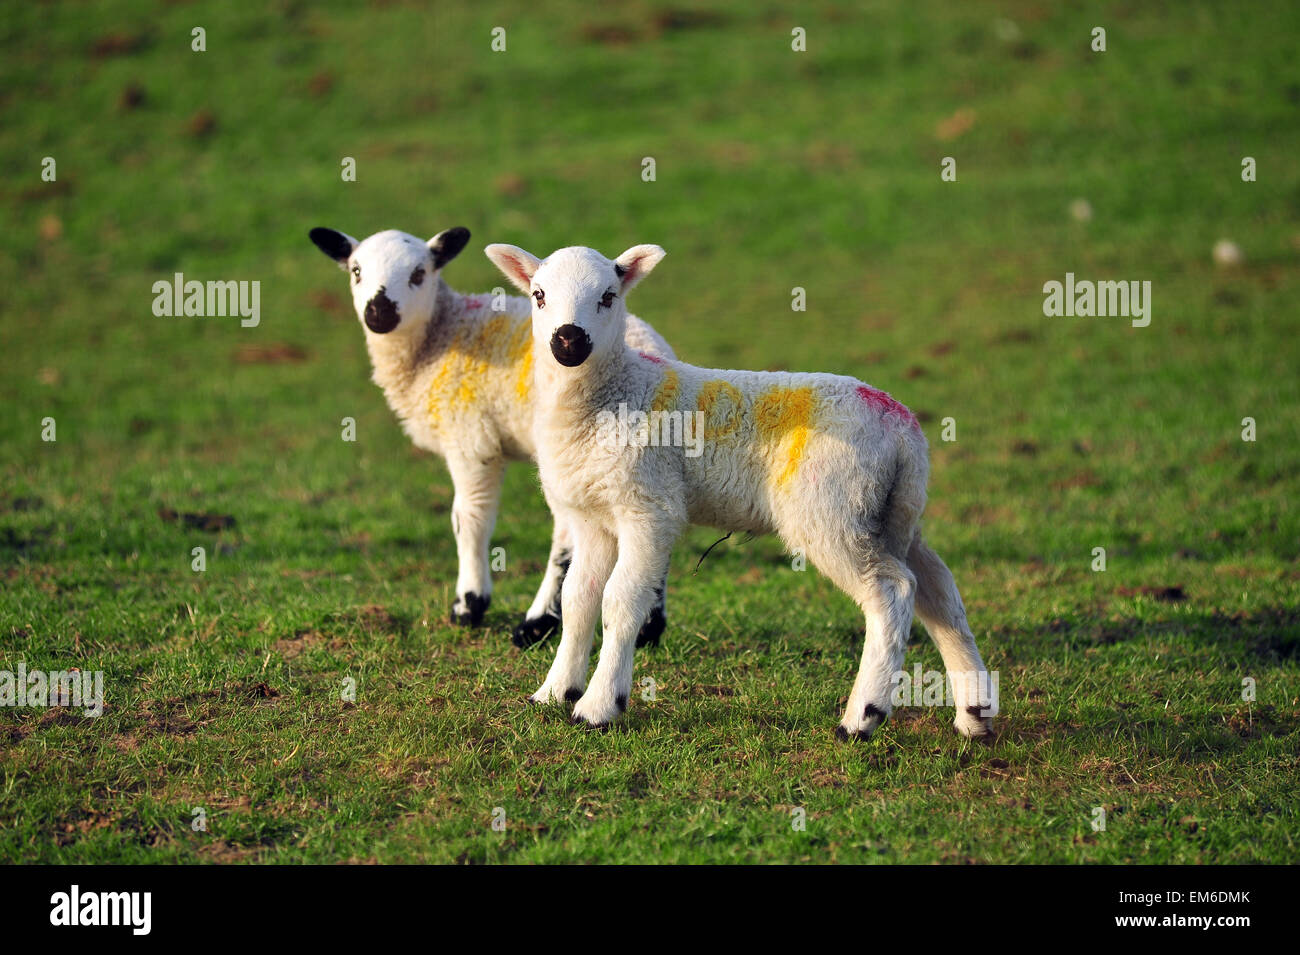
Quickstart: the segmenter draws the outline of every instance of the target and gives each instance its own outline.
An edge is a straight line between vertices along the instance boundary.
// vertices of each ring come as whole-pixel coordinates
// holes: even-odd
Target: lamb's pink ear
[[[490,244],[485,247],[485,254],[505,275],[516,287],[526,293],[530,292],[531,280],[542,261],[524,250],[508,244]]]
[[[645,244],[629,248],[615,260],[615,269],[620,278],[623,292],[627,292],[637,284],[659,263],[666,254],[665,250],[656,245]]]

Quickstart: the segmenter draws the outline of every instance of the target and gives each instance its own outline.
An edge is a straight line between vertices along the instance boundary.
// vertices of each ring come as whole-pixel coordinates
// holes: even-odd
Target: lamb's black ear
[[[325,254],[335,261],[342,267],[346,267],[347,261],[358,244],[356,240],[345,234],[328,228],[318,227],[312,229],[309,234],[311,241]]]
[[[471,237],[470,231],[463,227],[453,227],[442,232],[430,239],[427,243],[432,253],[435,269],[441,269],[461,252]]]

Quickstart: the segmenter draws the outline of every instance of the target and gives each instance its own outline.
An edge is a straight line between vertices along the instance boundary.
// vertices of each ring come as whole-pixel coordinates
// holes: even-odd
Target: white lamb
[[[688,523],[756,533],[777,532],[789,549],[799,549],[864,609],[867,626],[860,667],[837,736],[866,738],[888,717],[915,606],[944,657],[957,708],[955,727],[968,737],[991,734],[996,701],[952,575],[918,533],[928,474],[928,447],[914,416],[893,398],[852,378],[823,374],[707,370],[640,352],[624,343],[625,296],[665,255],[658,246],[637,245],[612,261],[590,248],[565,248],[542,261],[513,245],[488,245],[486,253],[515,285],[531,294],[538,460],[545,494],[554,513],[574,529],[572,563],[562,591],[562,637],[550,672],[531,700],[541,703],[576,698],[573,719],[602,727],[625,711],[631,691],[634,639],[666,570],[673,544]],[[635,418],[638,412],[653,417],[677,412],[677,421],[702,423],[701,453],[660,440],[611,440],[610,420]],[[603,617],[603,647],[589,687],[587,674],[597,612]]]
[[[471,236],[467,229],[456,226],[426,241],[396,230],[379,232],[360,242],[334,229],[311,229],[310,240],[350,274],[353,303],[364,328],[375,380],[416,446],[444,456],[454,485],[452,520],[459,565],[452,622],[478,626],[489,605],[493,586],[489,558],[490,537],[495,523],[506,462],[534,457],[530,301],[519,296],[463,295],[449,288],[439,273],[463,248]],[[512,637],[515,645],[526,646],[544,638],[558,626],[560,587],[569,563],[570,531],[565,522],[555,521],[548,567],[537,595]],[[672,358],[672,349],[648,324],[628,315],[626,336],[631,347]],[[638,643],[657,643],[665,624],[662,577],[656,603],[647,609]]]

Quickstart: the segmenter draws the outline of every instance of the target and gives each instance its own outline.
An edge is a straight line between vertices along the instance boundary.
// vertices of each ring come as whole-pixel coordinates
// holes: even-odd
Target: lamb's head
[[[358,317],[371,334],[386,335],[391,333],[408,334],[424,327],[433,315],[438,283],[438,272],[462,250],[470,237],[469,229],[455,227],[442,232],[426,242],[412,235],[396,230],[379,232],[360,242],[341,232],[324,228],[311,229],[310,238],[317,247],[349,273],[353,301]]]
[[[593,355],[599,357],[623,346],[626,315],[625,295],[656,266],[666,253],[657,245],[638,245],[611,261],[591,248],[571,247],[558,250],[542,261],[515,246],[496,244],[486,246],[485,253],[517,287],[531,296],[534,341],[546,343],[556,363],[571,369],[582,365]]]

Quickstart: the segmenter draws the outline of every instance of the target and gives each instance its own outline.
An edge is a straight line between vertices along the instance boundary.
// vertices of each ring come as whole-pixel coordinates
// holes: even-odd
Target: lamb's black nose
[[[375,295],[367,304],[364,311],[364,322],[371,331],[382,334],[392,331],[399,323],[400,319],[396,304],[387,297],[385,287],[381,286]]]
[[[550,343],[551,351],[557,362],[567,367],[575,367],[583,363],[592,352],[592,342],[586,331],[574,324],[565,324],[555,329]]]

